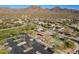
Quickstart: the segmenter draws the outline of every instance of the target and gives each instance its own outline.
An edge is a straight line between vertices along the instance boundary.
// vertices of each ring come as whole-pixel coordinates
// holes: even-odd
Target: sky
[[[74,9],[75,9],[79,10],[79,5],[39,5],[40,7],[45,8],[49,8],[49,9],[53,8],[57,6],[61,8]],[[26,8],[32,5],[0,5],[0,8]]]

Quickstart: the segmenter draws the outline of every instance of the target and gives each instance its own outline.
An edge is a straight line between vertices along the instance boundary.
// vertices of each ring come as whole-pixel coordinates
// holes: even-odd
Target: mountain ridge
[[[29,6],[31,7],[23,8],[18,8],[20,9],[14,8],[0,8],[0,13],[44,13],[57,14],[70,13],[79,13],[79,10],[74,9],[70,9],[57,7],[51,8],[51,9],[39,7],[40,6]]]

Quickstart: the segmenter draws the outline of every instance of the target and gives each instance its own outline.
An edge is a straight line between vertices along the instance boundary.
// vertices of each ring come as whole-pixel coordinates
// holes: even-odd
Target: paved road
[[[79,37],[70,37],[66,35],[63,34],[63,37],[67,37],[71,39],[69,40],[72,40],[78,43],[79,45]],[[62,34],[59,35],[62,36]]]
[[[69,37],[70,39],[78,43],[79,45],[79,37],[75,38],[76,37]]]
[[[38,51],[43,54],[50,54],[54,53],[49,50],[44,50],[44,46],[43,46],[37,42],[35,41],[33,41],[33,45],[32,43],[33,49],[31,51],[25,52],[28,54],[35,54],[36,51]]]
[[[31,42],[30,39],[32,37],[27,36],[29,35],[25,35],[20,37],[23,39],[24,38],[28,43],[32,43],[31,44],[33,48],[33,49],[25,53],[23,51],[25,50],[21,47],[19,47],[18,48],[17,43],[14,42],[13,39],[10,38],[6,41],[8,42],[10,47],[12,47],[12,49],[11,53],[14,54],[35,54],[36,52],[37,51],[38,51],[43,54],[50,54],[54,53],[50,50],[44,50],[44,46],[43,46],[35,40]]]
[[[13,41],[12,39],[8,39],[7,42],[8,42],[10,47],[12,47],[12,51],[9,53],[14,54],[19,54],[23,53],[23,49],[17,46],[18,45],[14,42]]]

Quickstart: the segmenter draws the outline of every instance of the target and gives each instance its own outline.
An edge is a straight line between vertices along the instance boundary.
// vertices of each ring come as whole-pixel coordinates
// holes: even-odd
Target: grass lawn
[[[0,50],[0,54],[8,54],[8,51],[4,50]]]
[[[36,24],[31,24],[33,25],[29,25],[16,28],[8,29],[1,31],[0,32],[0,42],[4,41],[4,39],[8,38],[19,35],[23,33],[30,33],[28,34],[32,33],[36,26],[34,25]]]

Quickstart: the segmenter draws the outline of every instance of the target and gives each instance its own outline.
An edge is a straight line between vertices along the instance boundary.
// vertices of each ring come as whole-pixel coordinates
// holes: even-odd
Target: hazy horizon
[[[49,8],[49,9],[53,8],[57,6],[61,8],[74,9],[75,9],[79,10],[79,5],[36,5],[41,7],[44,8]],[[0,8],[26,8],[31,6],[33,5],[0,5]]]

